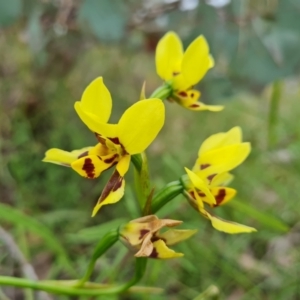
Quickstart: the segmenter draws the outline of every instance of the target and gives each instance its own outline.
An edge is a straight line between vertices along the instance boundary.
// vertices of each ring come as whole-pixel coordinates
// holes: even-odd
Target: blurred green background
[[[200,34],[204,34],[210,44],[216,65],[198,86],[202,93],[202,102],[226,105],[225,111],[219,113],[187,111],[175,104],[166,103],[167,116],[164,128],[148,151],[151,174],[154,186],[158,189],[183,175],[183,166],[192,167],[200,144],[209,135],[228,130],[237,124],[243,128],[244,140],[251,142],[253,149],[249,158],[234,172],[236,176],[232,186],[238,190],[238,196],[229,204],[216,210],[219,216],[258,228],[257,234],[227,235],[215,230],[191,208],[183,197],[178,197],[159,212],[159,216],[184,220],[183,228],[199,228],[198,234],[175,249],[185,253],[185,258],[167,261],[150,260],[141,285],[160,287],[166,291],[160,295],[134,295],[102,297],[101,299],[193,299],[213,283],[220,290],[219,299],[234,300],[258,299],[287,300],[300,299],[300,206],[299,195],[300,165],[299,88],[300,52],[300,0],[190,0],[174,1],[150,0],[146,1],[90,0],[40,0],[0,0],[0,225],[11,234],[41,279],[74,279],[83,273],[95,245],[107,230],[139,216],[135,204],[131,170],[127,176],[126,196],[116,205],[104,207],[94,219],[90,218],[91,211],[110,173],[92,181],[82,178],[69,169],[41,162],[45,151],[53,147],[69,150],[95,144],[95,139],[76,115],[73,105],[89,82],[98,76],[102,76],[113,97],[114,103],[112,121],[116,121],[126,108],[138,100],[142,83],[146,80],[147,96],[162,83],[155,72],[154,53],[159,38],[168,30],[177,31],[186,46]],[[128,280],[133,273],[133,259],[124,246],[118,242],[97,264],[93,277],[96,282],[109,283]],[[0,275],[23,276],[20,267],[0,239]],[[1,287],[0,299],[39,299],[37,294],[10,287]],[[50,296],[54,299],[69,299],[63,296]],[[73,299],[92,299],[82,297]]]

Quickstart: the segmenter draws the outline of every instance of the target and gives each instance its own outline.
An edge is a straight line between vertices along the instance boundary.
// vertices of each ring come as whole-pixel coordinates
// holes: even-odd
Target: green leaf
[[[47,247],[54,253],[58,256],[59,263],[65,267],[71,274],[74,274],[74,270],[69,259],[67,254],[64,248],[59,241],[51,231],[44,225],[33,218],[7,205],[0,203],[0,219],[8,222],[18,226],[22,226],[23,228],[40,236],[44,241]]]
[[[232,207],[236,210],[255,219],[268,228],[278,232],[282,232],[284,233],[289,231],[289,228],[285,223],[278,219],[263,212],[259,211],[248,204],[240,201],[235,200],[231,200],[227,205]]]
[[[20,0],[0,0],[0,27],[4,27],[8,26],[12,24],[21,16],[22,10],[22,1]]]
[[[83,23],[87,23],[90,28],[95,35],[102,41],[116,41],[120,40],[123,36],[125,30],[125,26],[127,21],[126,8],[122,2],[123,1],[111,0],[84,0],[82,4],[79,9],[79,20]]]

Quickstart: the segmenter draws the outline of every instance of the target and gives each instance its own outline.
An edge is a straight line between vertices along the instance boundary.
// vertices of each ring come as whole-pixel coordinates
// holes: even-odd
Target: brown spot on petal
[[[211,183],[212,180],[217,174],[212,174],[208,176],[207,178]]]
[[[176,76],[180,74],[179,72],[173,72],[173,76]]]
[[[116,191],[117,190],[122,186],[123,178],[124,177],[119,177],[118,181],[117,181],[112,190],[112,191]]]
[[[93,164],[91,159],[90,158],[86,158],[84,162],[84,164],[82,168],[86,173],[88,178],[94,178],[95,174],[94,172],[95,170],[94,164]]]
[[[203,170],[211,166],[210,164],[201,164],[200,166],[200,170]]]
[[[116,158],[118,157],[118,154],[114,154],[111,158],[105,159],[104,162],[108,164],[112,163],[115,159]]]
[[[191,95],[189,95],[193,98],[194,97],[194,93],[191,93]]]
[[[206,196],[205,193],[204,193],[200,191],[199,190],[198,195],[201,197],[205,197]]]
[[[105,146],[106,146],[106,142],[105,138],[102,137],[98,134],[96,134],[97,139],[99,142],[101,144]]]
[[[140,240],[151,230],[146,229],[142,229],[141,231],[140,229],[140,234],[139,238]]]
[[[120,185],[119,181],[120,179],[122,180],[122,178],[116,169],[108,182],[105,187],[98,201],[98,203],[100,203],[105,199],[106,199],[109,194],[112,190],[114,190],[115,185]],[[120,182],[122,183],[122,181]]]
[[[166,239],[156,236],[154,236],[151,238],[151,242],[156,242],[154,241],[163,240],[166,244]]]
[[[189,107],[193,108],[197,108],[201,106],[200,105],[195,103],[195,104],[190,105]]]
[[[78,159],[88,155],[88,151],[86,151],[82,153],[78,156]]]
[[[216,204],[213,206],[217,206],[221,204],[224,200],[226,196],[226,190],[224,189],[220,189],[218,193],[215,197],[216,201]]]
[[[115,144],[120,145],[120,142],[118,137],[114,137],[116,138],[109,138],[109,140],[110,140]]]
[[[158,258],[159,253],[157,251],[154,247],[150,255],[149,256],[149,257],[154,258]]]
[[[184,91],[182,91],[178,93],[181,97],[186,97],[189,95]]]
[[[196,200],[194,191],[190,191],[189,193],[192,198]]]

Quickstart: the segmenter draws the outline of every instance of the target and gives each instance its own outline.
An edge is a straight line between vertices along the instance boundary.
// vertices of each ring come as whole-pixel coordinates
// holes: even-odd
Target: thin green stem
[[[35,281],[26,279],[7,276],[0,276],[0,286],[11,286],[24,288],[28,288],[36,290],[40,290],[51,293],[56,294],[74,295],[81,296],[93,296],[115,294],[121,293],[127,291],[131,287],[137,283],[143,276],[145,272],[146,268],[147,258],[136,258],[135,269],[135,274],[133,278],[128,282],[124,284],[107,286],[109,285],[101,285],[89,282],[85,282],[84,285],[79,287],[74,280],[66,281]]]
[[[76,285],[78,287],[82,287],[85,283],[85,282],[89,280],[91,276],[94,269],[94,267],[98,258],[103,254],[118,241],[119,237],[119,231],[118,229],[114,229],[106,234],[100,241],[97,245],[95,249],[91,259],[84,276]]]
[[[172,92],[172,90],[171,86],[167,83],[165,83],[165,84],[159,87],[151,94],[150,98],[158,98],[162,100],[164,100],[171,96]]]
[[[173,199],[180,194],[182,194],[184,189],[181,181],[177,180],[169,183],[162,189],[157,192],[152,201],[151,210],[152,213],[155,213],[165,205]]]
[[[138,172],[140,172],[142,168],[142,164],[143,160],[141,154],[135,154],[131,156],[131,161],[134,165]]]
[[[273,83],[272,96],[271,94],[270,105],[268,123],[268,147],[271,148],[276,144],[277,137],[276,134],[276,126],[278,122],[279,109],[279,105],[282,92],[282,82],[280,81],[276,81]]]

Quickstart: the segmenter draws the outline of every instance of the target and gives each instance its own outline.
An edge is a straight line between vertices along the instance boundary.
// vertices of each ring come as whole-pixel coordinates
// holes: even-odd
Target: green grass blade
[[[227,205],[232,207],[236,210],[241,212],[255,219],[265,226],[272,230],[277,231],[275,232],[285,233],[289,231],[289,227],[282,221],[274,217],[269,215],[264,212],[259,211],[247,203],[235,200],[231,200]]]
[[[41,223],[35,219],[27,215],[16,209],[4,204],[0,204],[0,220],[4,220],[17,226],[23,226],[23,228],[40,236],[44,241],[46,245],[53,253],[57,255],[59,263],[68,271],[72,274],[76,274],[74,268],[69,260],[68,256],[63,247],[53,233],[45,226]]]

